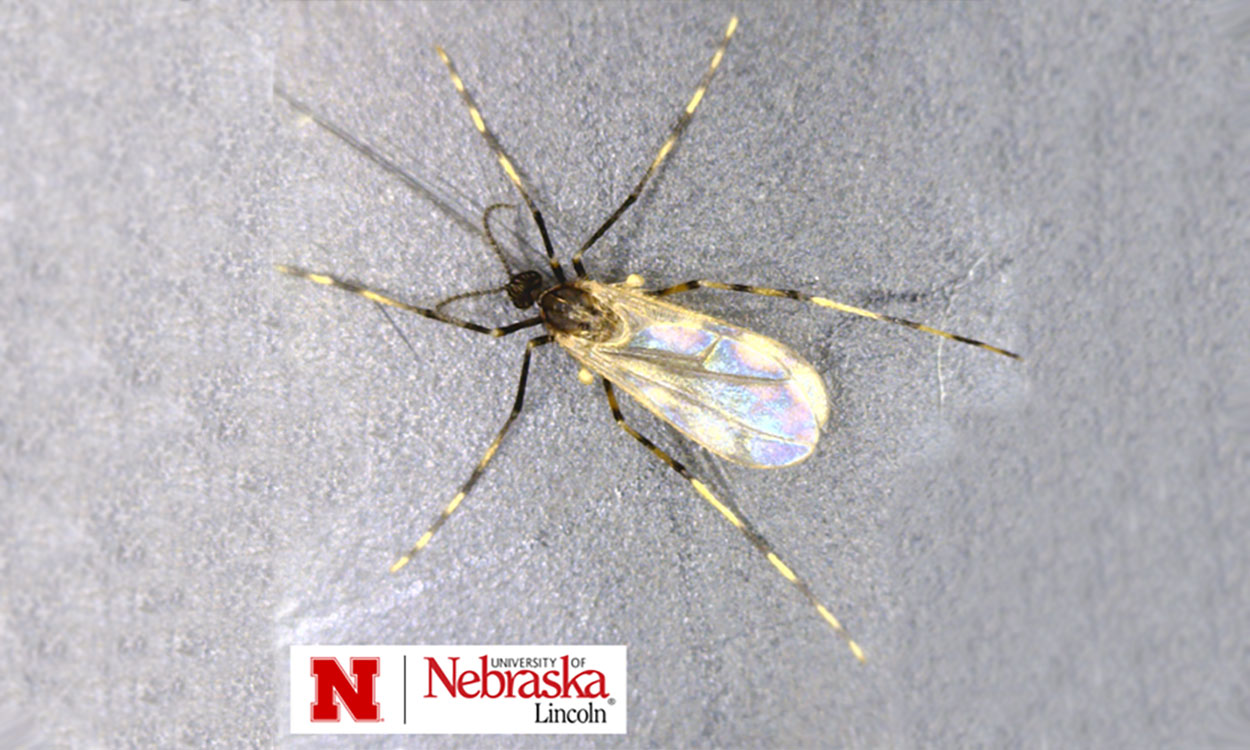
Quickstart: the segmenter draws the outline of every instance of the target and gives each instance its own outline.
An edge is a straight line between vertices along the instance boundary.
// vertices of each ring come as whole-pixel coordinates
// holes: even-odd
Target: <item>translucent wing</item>
[[[623,320],[618,334],[606,343],[558,334],[555,339],[588,369],[605,378],[694,441],[730,461],[756,468],[775,468],[801,462],[812,453],[828,416],[828,400],[820,375],[791,349],[769,338],[725,322],[649,296],[623,286],[581,280],[582,287]]]

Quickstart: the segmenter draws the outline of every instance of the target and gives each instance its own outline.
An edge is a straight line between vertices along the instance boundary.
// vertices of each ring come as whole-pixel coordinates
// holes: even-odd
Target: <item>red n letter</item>
[[[311,718],[312,722],[325,721],[339,722],[338,704],[335,700],[335,694],[350,713],[355,722],[380,721],[380,708],[375,699],[375,682],[380,670],[380,661],[379,657],[351,658],[350,663],[353,678],[349,678],[336,658],[312,657],[311,662],[311,673],[315,681],[315,699],[311,706]]]

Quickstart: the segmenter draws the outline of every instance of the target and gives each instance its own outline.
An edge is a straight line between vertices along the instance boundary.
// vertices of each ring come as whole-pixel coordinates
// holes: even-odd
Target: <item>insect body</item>
[[[622,429],[690,483],[693,489],[732,525],[791,583],[862,662],[865,654],[829,610],[740,513],[718,497],[687,468],[624,421],[615,393],[617,387],[696,443],[727,460],[753,468],[779,468],[800,462],[812,455],[829,413],[828,397],[819,373],[791,349],[766,337],[660,298],[702,288],[787,298],[867,318],[898,324],[1016,358],[1012,352],[928,326],[799,292],[696,279],[659,290],[644,291],[635,275],[616,285],[588,279],[582,257],[634,202],[673,148],[698,107],[739,23],[732,18],[699,84],[665,141],[627,198],[571,256],[576,278],[569,279],[555,255],[543,216],[507,154],[492,133],[445,51],[436,49],[479,132],[530,211],[543,243],[553,283],[534,270],[514,271],[499,250],[490,228],[490,214],[502,204],[488,206],[482,218],[482,236],[508,271],[509,281],[500,287],[457,294],[429,308],[413,305],[333,275],[280,264],[278,271],[366,297],[384,310],[389,306],[496,338],[541,325],[547,333],[531,338],[525,347],[515,399],[509,416],[467,480],[413,546],[390,569],[395,573],[424,548],[471,491],[522,409],[532,350],[555,341],[589,372],[600,377],[612,416]],[[505,326],[490,326],[454,317],[444,309],[457,299],[504,292],[519,310],[537,306],[539,314]],[[277,88],[275,93],[368,158],[415,187],[416,182],[393,163]]]

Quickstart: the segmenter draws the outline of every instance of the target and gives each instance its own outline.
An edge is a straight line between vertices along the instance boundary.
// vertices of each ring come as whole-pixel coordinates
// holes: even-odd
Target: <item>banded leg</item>
[[[524,354],[515,400],[509,416],[482,458],[458,492],[409,551],[398,559],[390,568],[390,573],[396,573],[406,565],[419,552],[428,544],[434,535],[454,512],[471,490],[497,451],[504,437],[522,409],[532,350],[554,340],[548,334],[532,338],[527,344]]]
[[[981,341],[928,326],[911,320],[866,310],[822,297],[809,295],[802,292],[704,280],[694,280],[648,293],[653,296],[665,296],[702,288],[749,293],[763,296],[789,298],[863,317],[895,324],[974,346],[1018,360],[1022,357],[1015,353]]]
[[[770,545],[744,518],[714,496],[705,484],[695,477],[681,464],[625,422],[611,384],[604,379],[605,392],[615,421],[622,429],[690,483],[697,493],[743,534],[783,577],[796,587],[822,618],[846,643],[854,655],[861,663],[867,661],[862,648],[857,644],[834,616],[814,594],[806,582],[798,577],[787,564],[783,562]]]
[[[301,268],[279,264],[274,267],[282,273],[304,279],[322,285],[337,288],[363,297],[378,304],[393,307],[420,315],[424,317],[494,337],[500,337],[523,329],[541,325],[542,321],[540,317],[530,318],[501,327],[492,327],[458,319],[444,314],[436,309],[423,308],[400,301],[350,281],[343,280],[325,273],[312,272]]]
[[[603,235],[638,198],[646,185],[665,160],[677,141],[688,125],[705,94],[714,74],[722,60],[730,40],[738,26],[738,19],[734,15],[730,20],[723,37],[691,99],[690,99],[669,135],[639,181],[625,200],[603,223],[578,250],[572,258],[572,265],[578,277],[585,277],[586,273],[581,260],[585,252],[600,239]]]
[[[536,206],[519,174],[497,139],[487,126],[476,104],[456,70],[451,60],[441,46],[435,46],[436,52],[448,70],[454,85],[468,109],[472,122],[494,154],[502,169],[514,185],[529,209],[538,228],[553,273],[559,282],[564,282],[566,278],[560,263],[555,257],[553,247],[542,213]]]

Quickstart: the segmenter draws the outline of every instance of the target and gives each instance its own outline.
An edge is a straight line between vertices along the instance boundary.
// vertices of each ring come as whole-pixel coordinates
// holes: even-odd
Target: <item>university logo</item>
[[[626,717],[626,646],[291,646],[291,733],[343,734],[498,733],[624,733]]]

